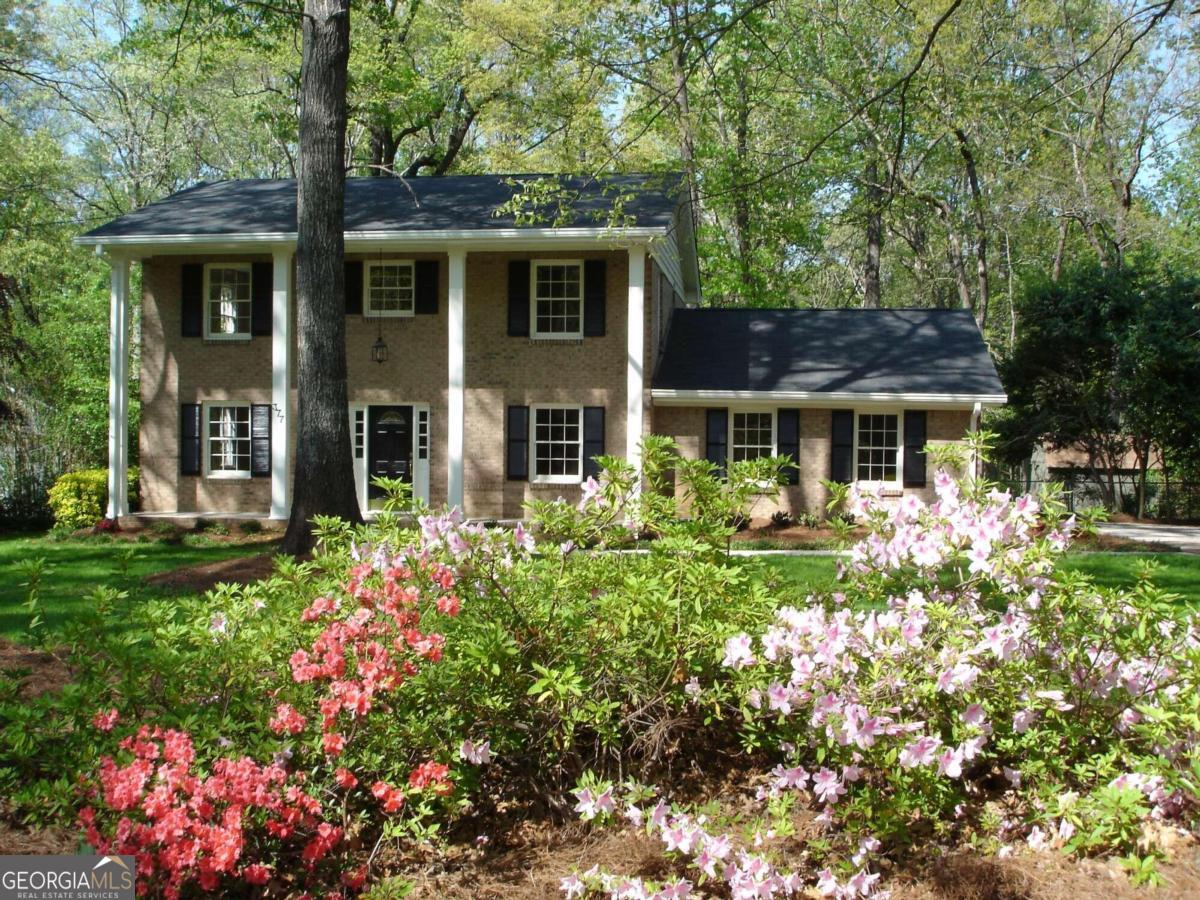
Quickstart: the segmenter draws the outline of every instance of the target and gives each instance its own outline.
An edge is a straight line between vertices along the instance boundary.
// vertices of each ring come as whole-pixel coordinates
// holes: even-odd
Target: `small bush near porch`
[[[531,530],[486,529],[448,513],[424,513],[415,529],[393,515],[361,528],[321,521],[321,549],[309,563],[282,562],[267,582],[217,590],[205,598],[127,604],[105,591],[61,630],[62,651],[77,679],[59,692],[22,700],[11,683],[0,697],[0,791],[13,822],[67,827],[101,850],[136,853],[143,891],[400,892],[427,880],[429,871],[481,867],[536,823],[576,836],[578,850],[539,883],[570,896],[789,896],[811,889],[843,896],[877,894],[897,871],[941,847],[990,855],[1115,856],[1136,882],[1176,877],[1168,848],[1191,840],[1197,824],[1197,631],[1189,609],[1147,582],[1107,589],[1061,566],[1076,525],[1053,496],[1017,497],[939,474],[936,505],[909,498],[893,512],[868,495],[845,498],[869,533],[844,560],[820,559],[843,570],[825,589],[800,563],[746,560],[725,553],[738,492],[778,477],[778,460],[733,465],[724,483],[700,460],[677,473],[693,500],[688,522],[658,488],[670,465],[669,445],[651,440],[644,455],[650,489],[636,494],[628,466],[610,459],[579,505],[538,504]],[[642,852],[597,859],[594,850],[615,833],[639,842]],[[658,535],[645,554],[590,552],[622,547],[646,529]],[[567,822],[585,819],[590,839]]]

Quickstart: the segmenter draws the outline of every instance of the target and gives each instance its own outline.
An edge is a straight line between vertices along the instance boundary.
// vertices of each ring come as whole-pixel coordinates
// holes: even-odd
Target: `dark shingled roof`
[[[516,225],[511,215],[497,217],[492,214],[518,190],[505,181],[553,177],[570,193],[573,221],[565,224],[581,227],[607,225],[614,197],[625,195],[620,211],[642,227],[669,227],[676,208],[679,180],[678,175],[618,175],[595,179],[571,176],[504,175],[461,175],[455,176],[400,178],[350,178],[346,184],[345,227],[347,231],[408,231],[511,228]],[[87,233],[84,238],[184,235],[213,235],[296,232],[296,183],[294,179],[250,179],[203,183],[122,216]]]
[[[700,308],[675,310],[663,355],[653,379],[653,389],[728,391],[1002,395],[1004,391],[977,324],[968,310],[896,309],[720,309]]]

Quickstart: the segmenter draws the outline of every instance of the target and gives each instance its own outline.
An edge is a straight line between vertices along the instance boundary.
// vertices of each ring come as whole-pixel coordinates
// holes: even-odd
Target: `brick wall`
[[[751,511],[753,518],[768,517],[779,508],[792,513],[809,512],[823,516],[829,496],[821,481],[830,477],[830,461],[831,409],[800,409],[800,484],[785,486],[776,500],[764,498],[757,501]],[[670,436],[677,442],[680,454],[686,458],[702,458],[705,452],[706,407],[671,407],[659,406],[652,411],[652,426],[654,433]],[[928,412],[927,425],[928,444],[940,444],[961,441],[970,426],[970,412],[966,410],[933,410]],[[933,496],[933,473],[931,465],[925,489],[904,489],[929,501]],[[677,486],[677,494],[682,494],[681,486]]]
[[[465,430],[464,501],[470,516],[519,517],[526,500],[579,495],[576,486],[509,482],[505,477],[504,409],[511,404],[564,403],[605,406],[605,453],[625,454],[626,329],[628,254],[622,250],[584,253],[468,253],[466,265]],[[215,479],[179,475],[180,403],[225,401],[271,403],[271,337],[232,342],[180,337],[180,266],[190,262],[270,262],[270,256],[224,255],[217,257],[154,257],[143,262],[142,329],[142,425],[140,437],[142,508],[148,511],[244,512],[268,513],[271,479]],[[404,254],[404,258],[439,260],[438,314],[402,318],[351,316],[346,319],[350,403],[427,403],[430,407],[430,502],[436,506],[445,502],[447,481],[448,261],[445,254]],[[606,335],[573,341],[537,341],[507,336],[507,261],[550,257],[607,259]],[[662,323],[654,314],[655,267],[647,258],[644,358],[651,358]],[[382,365],[372,361],[370,351],[381,330],[389,348],[389,360]],[[650,370],[647,366],[644,405],[649,405]],[[296,391],[291,398],[294,445]],[[351,260],[377,257],[349,254]],[[293,353],[292,385],[296,384]]]

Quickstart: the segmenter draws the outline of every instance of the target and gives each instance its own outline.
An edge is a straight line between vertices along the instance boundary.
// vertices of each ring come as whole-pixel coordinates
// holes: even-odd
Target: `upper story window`
[[[367,315],[390,316],[413,316],[415,311],[415,289],[414,266],[413,261],[391,260],[367,262],[364,289],[366,294],[364,307]]]
[[[857,418],[857,455],[856,480],[883,483],[896,482],[898,478],[899,416],[893,413],[860,413]]]
[[[212,477],[251,477],[251,410],[249,405],[211,405],[207,407],[207,454],[208,474]]]
[[[774,455],[774,415],[770,412],[732,412],[732,461],[752,460]]]
[[[548,261],[535,261],[532,266],[532,285],[531,298],[533,327],[531,336],[535,338],[582,338],[583,304],[583,294],[582,261],[552,260]]]
[[[205,295],[206,300],[205,337],[212,339],[248,339],[251,335],[251,265],[220,263],[205,265]]]
[[[533,480],[537,482],[554,483],[578,483],[582,477],[582,408],[577,406],[546,406],[533,408],[533,439],[531,446]]]

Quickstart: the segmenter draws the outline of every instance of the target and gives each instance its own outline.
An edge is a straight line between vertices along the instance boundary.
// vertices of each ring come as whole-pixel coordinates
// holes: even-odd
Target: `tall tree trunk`
[[[303,44],[300,94],[297,247],[298,419],[291,514],[283,544],[284,551],[295,555],[311,550],[313,540],[312,518],[317,515],[336,516],[353,522],[361,519],[355,490],[349,428],[344,303],[345,140],[347,120],[347,67],[350,44],[350,0],[306,0],[302,34]]]
[[[695,159],[695,136],[691,115],[688,85],[688,63],[687,4],[677,5],[671,2],[667,9],[673,44],[670,59],[675,90],[673,99],[679,123],[681,161],[684,169],[693,229],[697,229],[699,224],[699,201]]]
[[[975,310],[975,317],[981,331],[986,329],[990,298],[989,275],[987,259],[987,248],[988,240],[983,199],[975,159],[965,132],[956,128],[955,133],[964,162],[971,198],[970,203],[976,234],[975,246],[976,250],[978,298]]]
[[[883,191],[879,183],[878,160],[869,150],[869,154],[864,173],[864,189],[867,203],[865,237],[866,242],[863,277],[864,290],[863,307],[878,308],[881,304],[881,255],[883,239],[882,205]]]
[[[1051,275],[1051,281],[1057,283],[1061,277],[1070,220],[1064,216],[1060,218],[1059,223],[1058,236],[1052,264]]]
[[[733,193],[734,223],[743,303],[753,302],[754,286],[753,251],[751,243],[751,215],[748,194],[750,189],[740,184]],[[735,112],[735,145],[738,181],[749,180],[749,100],[745,74],[739,71],[736,82],[738,107]]]

